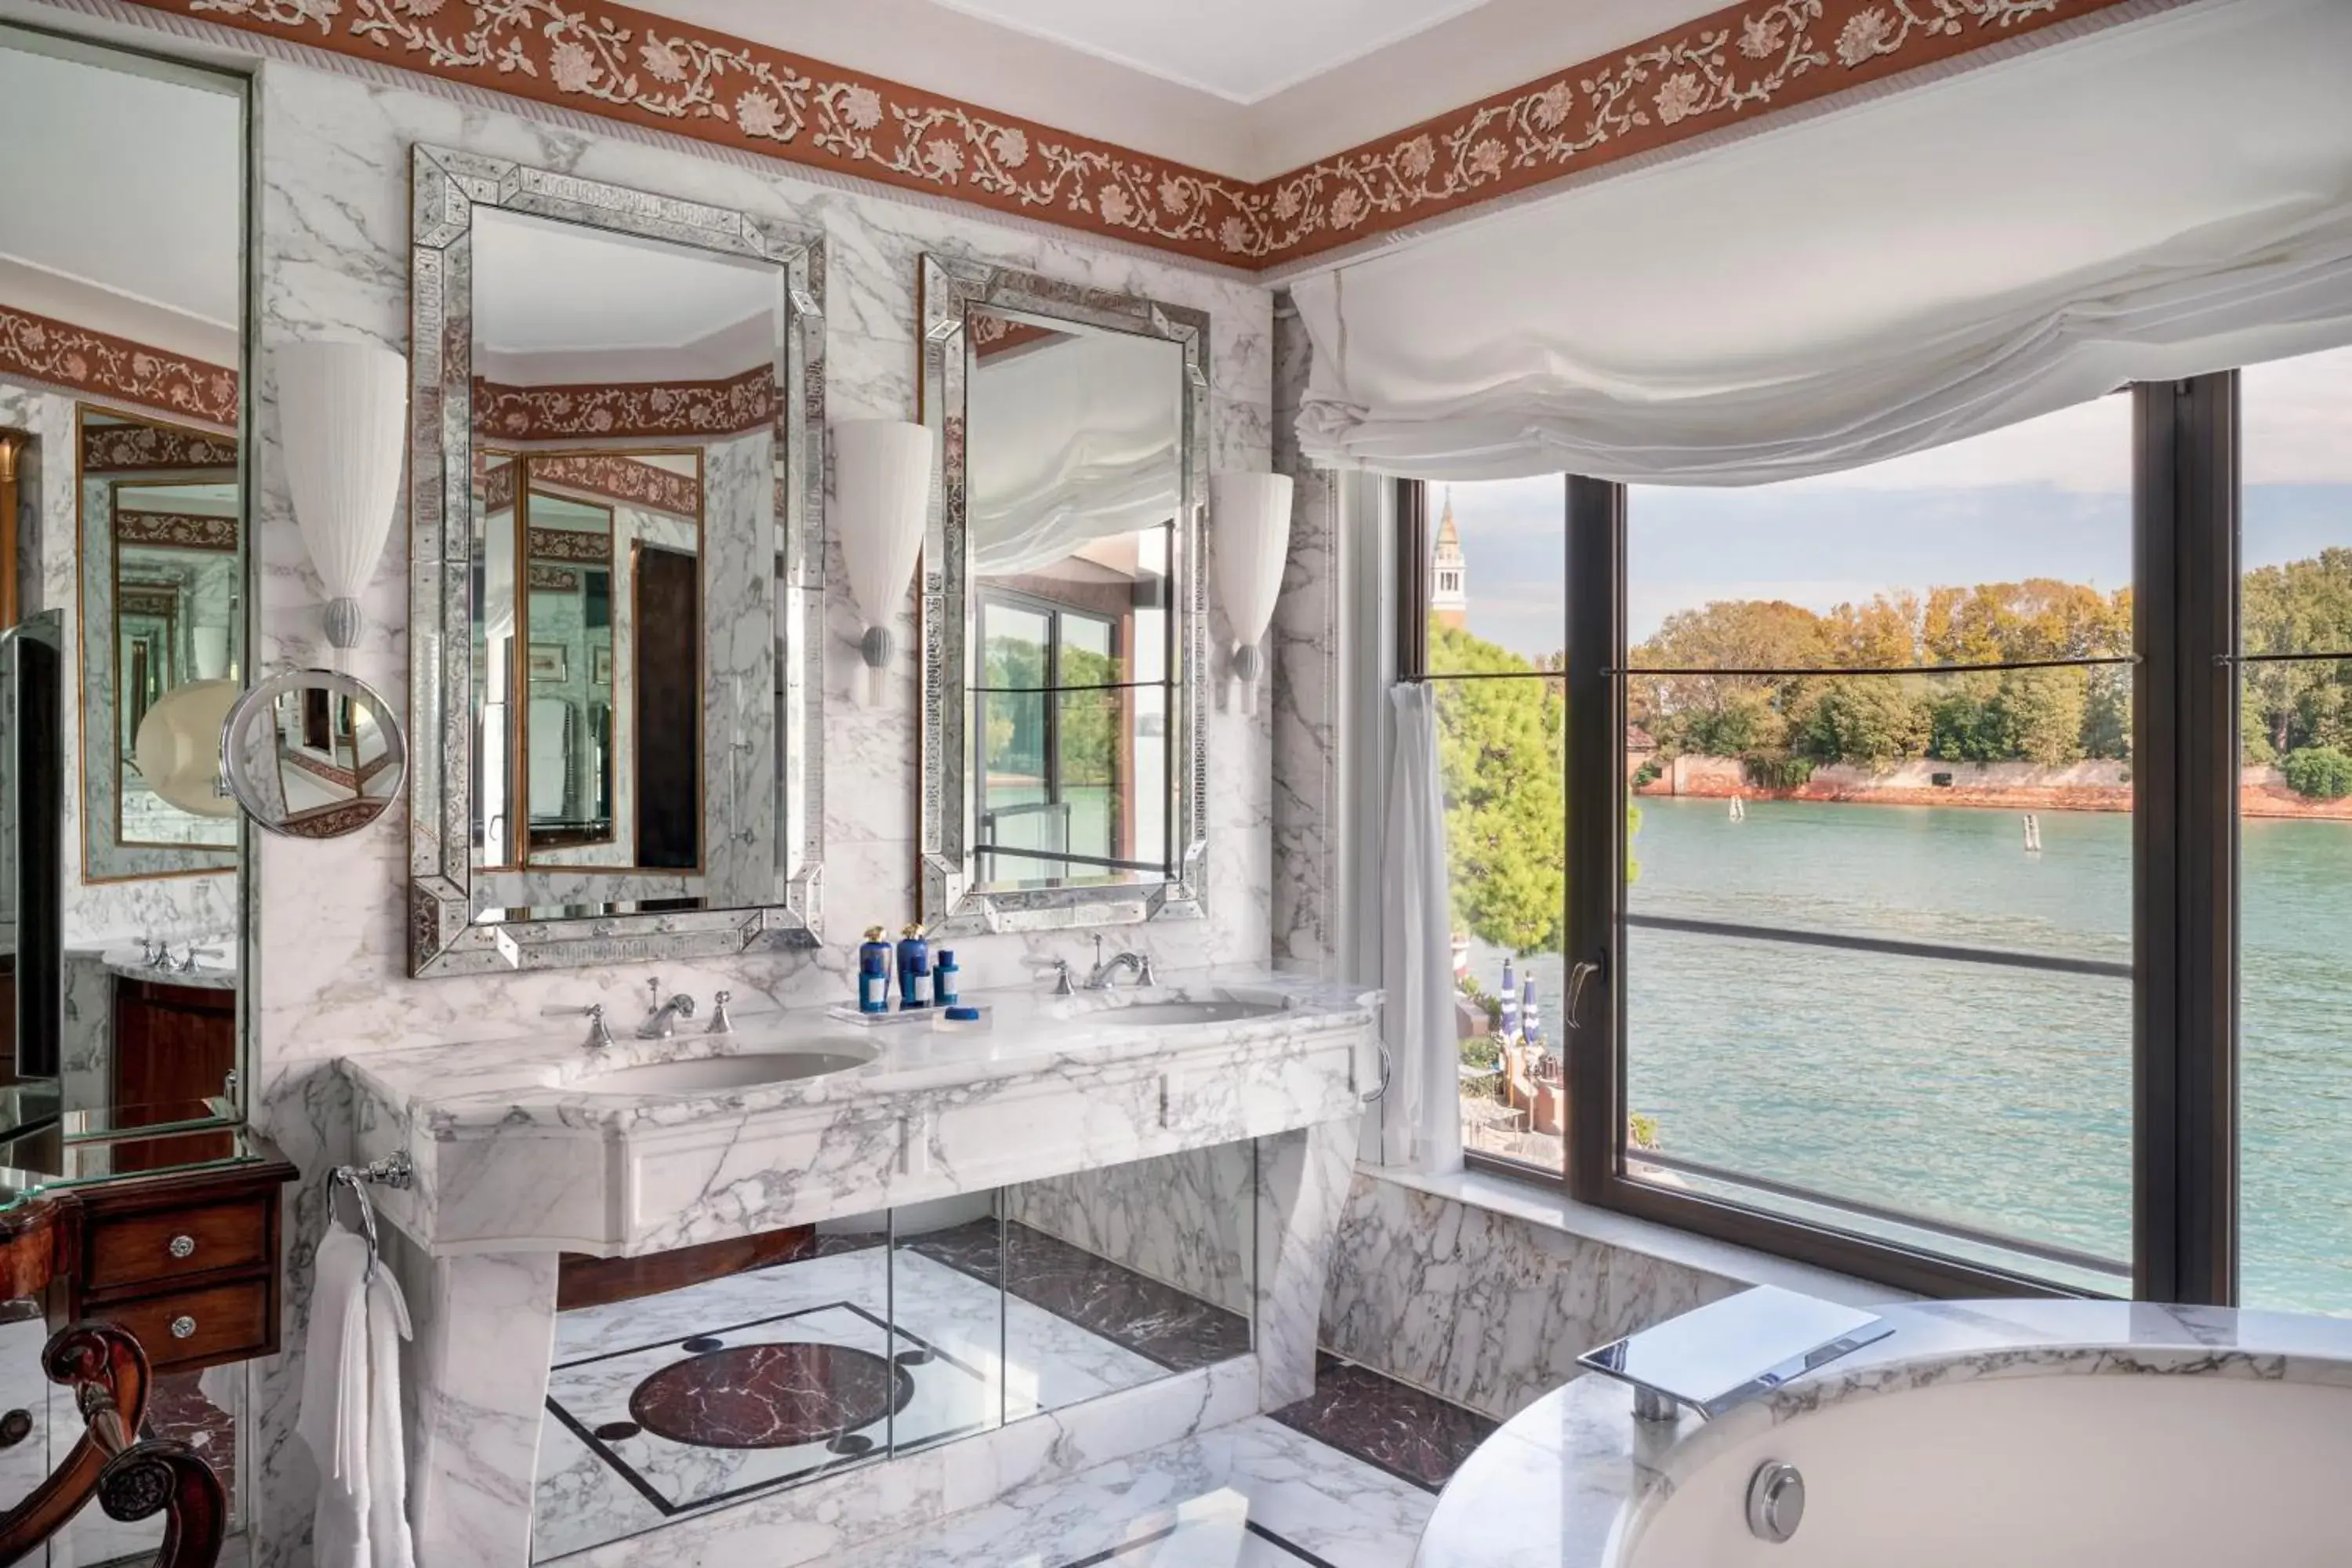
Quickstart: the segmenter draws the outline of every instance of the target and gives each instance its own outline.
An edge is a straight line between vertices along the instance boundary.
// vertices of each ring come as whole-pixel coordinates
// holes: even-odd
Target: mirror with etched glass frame
[[[751,215],[420,144],[413,159],[414,553],[412,973],[423,975],[729,953],[816,940],[821,849],[821,734],[823,262],[818,235]]]
[[[923,410],[940,454],[923,565],[922,910],[925,922],[947,930],[1020,931],[1136,922],[1200,913],[1205,851],[1204,603],[1200,529],[1207,471],[1207,318],[1204,313],[971,263],[928,256],[922,264]]]

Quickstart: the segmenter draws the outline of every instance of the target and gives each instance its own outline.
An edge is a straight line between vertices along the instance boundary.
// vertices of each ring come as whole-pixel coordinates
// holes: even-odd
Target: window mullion
[[[2237,1298],[2235,970],[2239,745],[2235,662],[2239,521],[2237,379],[2233,373],[2137,387],[2135,642],[2143,665],[2134,690],[2136,1056],[2135,1069],[2135,1295],[2145,1300],[2230,1304]]]

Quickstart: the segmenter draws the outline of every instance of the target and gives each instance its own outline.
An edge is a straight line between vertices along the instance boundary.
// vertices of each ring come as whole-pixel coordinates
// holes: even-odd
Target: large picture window
[[[1465,1145],[1474,1162],[1552,1175],[1584,1200],[1928,1293],[2076,1292],[2352,1313],[2352,984],[2335,942],[2352,887],[2352,349],[2188,381],[2139,387],[1924,453],[1830,477],[1745,489],[1634,488],[1580,478],[1492,486],[1442,487],[1404,485],[1405,677],[1460,687],[1442,699],[1462,1026]],[[1506,957],[1517,988],[1535,978],[1538,1037],[1566,1111],[1539,1141],[1511,1072],[1529,1053],[1497,994]],[[1527,755],[1558,746],[1559,795],[1491,738],[1473,686],[1529,687]],[[1481,569],[1509,533],[1542,538],[1541,489],[1565,525],[1564,573]],[[1509,883],[1540,869],[1564,908],[1558,931],[1499,931]],[[1560,647],[1549,660],[1489,629],[1557,588]],[[1556,871],[1542,836],[1496,825],[1558,811],[1563,853]]]

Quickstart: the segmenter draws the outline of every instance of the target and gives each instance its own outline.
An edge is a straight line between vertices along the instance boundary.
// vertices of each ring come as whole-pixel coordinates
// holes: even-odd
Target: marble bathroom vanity
[[[827,1351],[903,1370],[893,1414],[910,1424],[933,1396],[920,1370],[937,1352],[990,1387],[984,1415],[845,1440],[850,1416],[812,1427],[805,1466],[730,1468],[728,1484],[662,1481],[654,1459],[629,1472],[644,1515],[603,1531],[609,1539],[757,1496],[767,1517],[838,1507],[832,1489],[798,1482],[1010,1431],[1021,1417],[1123,1386],[1123,1379],[1073,1383],[1066,1366],[1083,1352],[1041,1337],[1023,1352],[1015,1315],[908,1329],[935,1261],[955,1264],[953,1231],[906,1217],[995,1192],[1042,1215],[1062,1179],[1118,1166],[1159,1173],[1160,1192],[1129,1183],[1121,1215],[1094,1223],[1139,1277],[1183,1275],[1186,1252],[1244,1254],[1200,1295],[1228,1297],[1247,1353],[1156,1384],[1163,1396],[1132,1403],[1138,1447],[1182,1435],[1214,1403],[1227,1419],[1283,1405],[1311,1390],[1318,1305],[1364,1099],[1380,1082],[1375,994],[1262,972],[1202,972],[1146,990],[983,994],[991,1026],[955,1032],[916,1022],[866,1029],[811,1010],[739,1017],[733,1032],[583,1046],[576,1033],[500,1044],[430,1047],[344,1059],[361,1159],[408,1152],[415,1185],[379,1193],[380,1213],[415,1246],[399,1251],[416,1321],[415,1479],[425,1561],[519,1563],[533,1532],[533,1479],[559,1462],[548,1443],[647,1443],[638,1426],[660,1424],[661,1384],[596,1393],[573,1364],[633,1375],[577,1306],[558,1327],[562,1259],[665,1259],[813,1226],[835,1274],[866,1268],[872,1308],[847,1285],[840,1306],[871,1326],[878,1358],[834,1334]],[[1186,1235],[1184,1188],[1235,1186],[1240,1219]],[[771,1292],[758,1309],[763,1323],[805,1315]],[[678,1343],[706,1355],[719,1343],[680,1320]],[[638,1325],[685,1291],[630,1309]],[[975,1342],[961,1361],[947,1352],[943,1331]],[[825,1339],[810,1315],[788,1338]],[[955,1506],[985,1500],[964,1477]],[[1161,1370],[1192,1364],[1143,1348]]]

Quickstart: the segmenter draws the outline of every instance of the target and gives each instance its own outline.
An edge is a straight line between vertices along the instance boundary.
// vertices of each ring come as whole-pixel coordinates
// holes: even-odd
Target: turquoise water
[[[1627,936],[1628,1086],[1632,1109],[1655,1118],[1667,1152],[1821,1191],[2126,1261],[2130,1256],[2131,990],[2127,981],[1635,930]],[[1722,802],[1644,799],[1632,911],[2130,962],[2130,818],[2119,814],[2041,812],[2042,851],[2027,855],[2016,812],[1755,801],[1736,823]],[[2352,1313],[2352,823],[2250,820],[2243,826],[2242,1083],[2244,1299],[2254,1305]],[[1559,962],[1537,958],[1533,968],[1556,1034]]]

